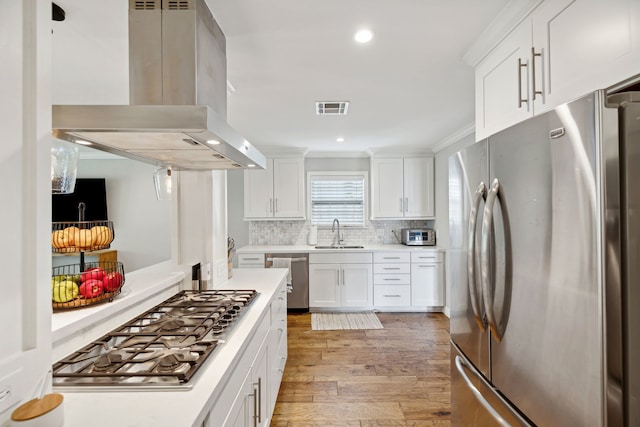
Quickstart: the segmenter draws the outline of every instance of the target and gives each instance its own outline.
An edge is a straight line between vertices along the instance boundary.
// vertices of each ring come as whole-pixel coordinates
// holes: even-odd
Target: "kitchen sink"
[[[365,246],[355,245],[332,245],[328,246],[317,246],[314,248],[319,249],[363,249],[364,247]]]

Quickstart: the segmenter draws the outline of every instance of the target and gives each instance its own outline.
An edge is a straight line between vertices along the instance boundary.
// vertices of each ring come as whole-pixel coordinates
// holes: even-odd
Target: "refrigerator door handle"
[[[477,218],[481,199],[486,201],[487,191],[486,183],[481,182],[474,194],[470,213],[468,234],[469,238],[467,252],[467,268],[468,284],[471,304],[475,319],[478,326],[482,332],[486,332],[486,323],[480,309],[477,295],[478,287],[475,278],[476,242],[476,236]]]
[[[494,300],[495,286],[490,280],[489,274],[491,253],[489,246],[493,236],[493,212],[496,199],[500,199],[500,204],[504,230],[505,272],[505,304],[503,308],[503,319],[507,319],[510,305],[511,279],[511,264],[510,255],[511,251],[510,228],[507,210],[505,203],[501,195],[502,192],[500,183],[498,179],[494,179],[487,196],[483,217],[481,251],[481,277],[483,298],[486,316],[493,336],[499,342],[502,340],[506,324],[505,322],[498,324],[494,310]]]
[[[455,355],[455,365],[457,370],[463,379],[467,386],[471,391],[476,398],[482,405],[495,419],[501,426],[508,427],[512,427],[498,412],[487,400],[483,395],[473,383],[465,371],[465,367],[469,368],[468,367],[460,355]]]

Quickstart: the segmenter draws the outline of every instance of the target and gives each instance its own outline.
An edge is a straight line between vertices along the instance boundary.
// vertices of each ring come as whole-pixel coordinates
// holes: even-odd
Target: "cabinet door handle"
[[[278,202],[277,198],[275,198],[274,209],[274,213],[277,213],[278,209],[277,204],[277,200]]]
[[[400,199],[400,212],[404,212],[403,198],[401,196]]]
[[[532,98],[534,102],[536,99],[536,95],[543,95],[543,92],[541,91],[536,90],[536,57],[540,57],[542,60],[542,52],[538,53],[535,52],[535,48],[533,46],[531,49],[531,53],[532,59],[531,57],[532,65]]]
[[[395,256],[386,256],[388,257],[383,257],[383,259],[399,259],[401,258],[397,256],[393,257]]]
[[[405,212],[408,212],[408,197],[406,197],[405,200]]]
[[[253,394],[254,398],[254,427],[262,423],[261,416],[262,408],[261,402],[262,398],[261,381],[261,377],[259,377],[257,383],[252,384],[257,387],[257,391]]]
[[[273,213],[273,200],[271,197],[269,200],[269,213]]]
[[[400,270],[400,268],[398,267],[385,267],[382,269],[387,270]]]
[[[528,99],[523,99],[522,96],[522,70],[523,66],[524,68],[528,67],[528,63],[523,63],[521,58],[518,58],[518,66],[517,70],[518,74],[518,108],[521,108],[523,103],[527,103],[528,105]]]
[[[399,281],[402,279],[398,278],[383,278],[383,280],[388,281]]]
[[[394,295],[389,295],[385,294],[382,296],[387,297],[401,297],[401,295],[396,295],[398,294]]]

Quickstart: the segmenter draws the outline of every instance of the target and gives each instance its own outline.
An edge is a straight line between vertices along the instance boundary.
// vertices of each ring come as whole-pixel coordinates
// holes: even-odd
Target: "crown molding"
[[[470,124],[456,132],[447,137],[443,140],[437,145],[433,149],[434,153],[441,151],[451,145],[470,135],[475,134],[475,123],[470,123]]]
[[[465,63],[471,67],[475,68],[486,56],[489,52],[493,49],[535,9],[544,0],[510,0],[483,31],[462,58]]]

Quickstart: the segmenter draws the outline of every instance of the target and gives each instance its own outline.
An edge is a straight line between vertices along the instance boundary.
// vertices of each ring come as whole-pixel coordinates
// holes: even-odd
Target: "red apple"
[[[89,279],[80,285],[79,290],[80,294],[86,298],[91,298],[99,296],[103,293],[103,283],[101,280],[93,279]]]
[[[123,275],[118,272],[110,272],[105,274],[103,280],[102,280],[105,292],[112,292],[118,290],[122,284],[124,280]]]
[[[81,274],[81,282],[85,282],[90,279],[103,280],[104,276],[104,271],[102,268],[98,267],[94,267],[89,269],[82,273]]]

